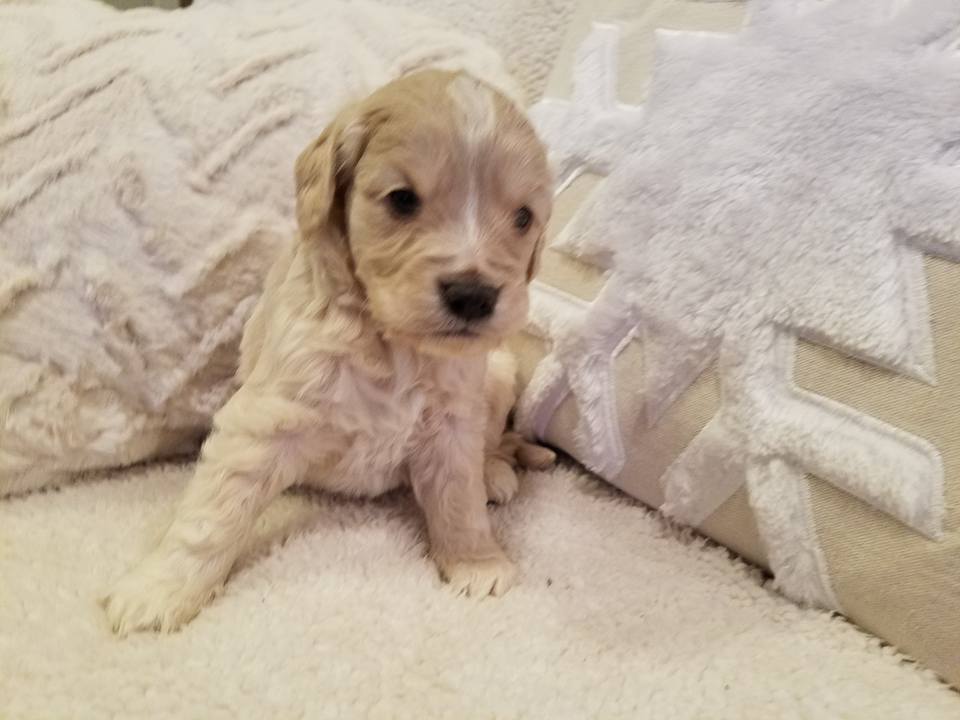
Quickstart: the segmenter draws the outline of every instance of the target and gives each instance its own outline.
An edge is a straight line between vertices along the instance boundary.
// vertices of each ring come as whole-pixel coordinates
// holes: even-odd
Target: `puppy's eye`
[[[391,191],[387,196],[387,201],[393,213],[399,217],[406,218],[411,217],[419,210],[421,203],[419,196],[411,188],[401,188]]]
[[[525,231],[530,225],[532,223],[533,217],[532,211],[528,207],[524,206],[515,211],[514,218],[514,227],[521,231]]]

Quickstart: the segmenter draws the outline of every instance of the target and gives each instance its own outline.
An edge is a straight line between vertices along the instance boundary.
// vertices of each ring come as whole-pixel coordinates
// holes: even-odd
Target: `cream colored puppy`
[[[296,162],[298,239],[271,268],[260,303],[245,328],[239,374],[242,386],[215,417],[215,427],[170,527],[159,546],[121,580],[103,602],[112,627],[120,633],[144,629],[173,630],[192,618],[222,587],[259,514],[277,494],[298,482],[351,495],[375,495],[409,482],[425,516],[432,557],[456,591],[478,596],[505,592],[516,573],[491,531],[487,500],[507,501],[517,489],[515,465],[550,465],[554,454],[504,431],[514,398],[514,362],[498,345],[526,321],[529,283],[534,274],[551,205],[552,185],[543,148],[523,114],[498,92],[466,75],[427,70],[396,81],[341,114]]]

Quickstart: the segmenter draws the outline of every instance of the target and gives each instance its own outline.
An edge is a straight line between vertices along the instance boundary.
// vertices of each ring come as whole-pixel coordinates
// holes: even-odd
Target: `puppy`
[[[280,493],[297,482],[344,494],[373,496],[408,483],[424,513],[432,558],[455,591],[473,596],[500,595],[514,582],[515,570],[493,535],[486,501],[508,501],[517,490],[516,465],[543,467],[553,462],[553,453],[504,431],[515,396],[515,362],[500,346],[505,337],[521,328],[528,312],[528,285],[535,272],[552,203],[552,182],[543,146],[522,113],[497,91],[464,74],[430,70],[400,78],[344,112],[298,158],[295,171],[299,236],[269,271],[262,298],[244,330],[238,376],[242,386],[216,416],[197,469],[159,546],[119,582],[103,603],[111,625],[118,633],[147,629],[173,630],[191,619],[222,587],[260,512]]]

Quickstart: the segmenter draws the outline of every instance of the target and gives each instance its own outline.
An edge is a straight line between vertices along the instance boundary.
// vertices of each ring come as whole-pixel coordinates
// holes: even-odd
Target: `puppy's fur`
[[[174,629],[190,619],[221,588],[258,515],[276,495],[297,482],[354,495],[375,495],[409,482],[425,516],[432,556],[455,591],[481,596],[505,592],[516,572],[492,534],[486,501],[508,501],[517,490],[516,465],[539,466],[552,463],[553,454],[504,430],[514,399],[514,362],[498,345],[524,324],[528,305],[528,283],[534,275],[551,206],[552,185],[543,148],[523,115],[499,93],[466,75],[427,70],[395,81],[340,115],[301,155],[296,165],[298,240],[284,252],[268,275],[262,299],[245,329],[239,373],[241,387],[215,418],[215,426],[170,528],[155,551],[120,581],[103,603],[114,630]],[[467,289],[466,311],[445,293],[452,287]]]

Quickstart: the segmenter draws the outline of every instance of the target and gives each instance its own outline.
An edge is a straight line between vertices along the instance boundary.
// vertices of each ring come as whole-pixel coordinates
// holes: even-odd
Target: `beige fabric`
[[[859,362],[822,347],[806,344],[798,350],[795,378],[801,387],[823,394],[930,441],[941,451],[945,472],[946,509],[945,537],[940,543],[930,542],[870,507],[820,481],[812,484],[815,517],[836,592],[847,614],[865,627],[926,662],[958,686],[960,682],[960,443],[960,265],[929,257],[926,264],[934,333],[937,380],[935,387]]]
[[[620,355],[616,364],[617,387],[621,389],[618,409],[622,428],[634,428],[624,433],[628,441],[626,464],[622,472],[609,480],[621,489],[650,506],[657,507],[663,502],[663,493],[658,480],[667,467],[708,421],[717,409],[719,400],[717,379],[712,369],[707,371],[668,410],[654,428],[643,428],[638,394],[631,390],[639,387],[643,371],[642,348],[634,342]],[[765,555],[747,500],[746,492],[742,488],[721,506],[699,529],[752,562],[765,566]],[[546,439],[572,455],[576,455],[575,440],[577,417],[575,405],[571,398],[566,399],[553,417],[546,433]],[[546,352],[546,342],[529,334],[515,340],[514,349],[519,357],[520,374],[523,381],[529,380],[537,363]]]
[[[836,400],[932,442],[942,453],[946,476],[946,537],[941,543],[932,542],[831,485],[814,479],[811,485],[815,518],[836,595],[849,618],[918,658],[956,685],[960,685],[960,412],[960,265],[930,258],[927,268],[936,350],[938,385],[932,387],[844,356],[832,350],[807,343],[799,343],[795,373],[797,385]],[[548,88],[548,96],[567,97],[574,51],[595,21],[615,22],[621,27],[620,100],[626,102],[641,102],[651,62],[654,27],[729,32],[740,27],[743,10],[739,3],[703,3],[680,0],[606,0],[599,3],[582,2]],[[706,371],[652,429],[644,426],[637,392],[643,372],[642,348],[633,342],[616,363],[620,422],[627,440],[627,462],[620,476],[607,479],[649,505],[657,506],[664,500],[658,477],[717,410],[719,388],[712,368]],[[765,554],[745,493],[742,488],[699,527],[704,533],[754,562],[765,566]],[[583,299],[593,299],[602,284],[602,271],[548,250],[539,279]],[[575,455],[576,408],[569,399],[558,409],[547,430],[547,440]],[[560,196],[553,231],[558,233],[597,180],[592,178],[575,183]],[[526,380],[545,350],[545,342],[528,337],[517,343]]]
[[[547,247],[543,254],[539,275],[540,279],[555,287],[562,288],[575,296],[585,300],[593,300],[605,281],[602,271],[571,256]],[[555,237],[571,219],[582,201],[600,183],[600,178],[592,175],[584,174],[573,182],[556,200],[553,214],[548,229],[549,237]]]

